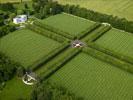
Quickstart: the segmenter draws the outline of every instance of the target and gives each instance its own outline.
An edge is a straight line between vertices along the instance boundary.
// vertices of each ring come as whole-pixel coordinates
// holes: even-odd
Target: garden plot
[[[64,13],[60,14],[57,15],[53,16],[52,16],[41,21],[43,23],[58,29],[63,31],[67,33],[75,36],[76,35],[84,31],[88,28],[95,24],[95,22],[90,21],[79,17]]]
[[[133,58],[133,51],[132,53],[133,49],[133,35],[130,33],[126,32],[116,29],[112,28],[114,29],[112,29],[106,33],[95,42],[97,44],[112,51],[116,51],[115,52],[123,55],[128,56]]]
[[[65,87],[70,91],[74,93],[78,96],[80,97],[84,97],[85,100],[91,100],[89,99],[96,100],[108,100],[106,99],[115,100],[130,100],[132,96],[133,88],[133,79],[132,75],[111,65],[94,58],[84,53],[81,53],[78,55],[73,59],[65,65],[49,78],[51,82],[52,81],[55,82],[60,85]]]
[[[26,67],[30,65],[37,60],[42,58],[42,57],[47,55],[50,52],[54,51],[54,49],[60,46],[60,43],[57,42],[51,39],[35,33],[35,32],[32,31],[27,29],[22,29],[24,30],[19,30],[9,34],[9,35],[6,36],[1,39],[0,46],[0,52],[2,52],[6,54],[8,56],[13,60],[17,62],[19,62],[24,66]]]

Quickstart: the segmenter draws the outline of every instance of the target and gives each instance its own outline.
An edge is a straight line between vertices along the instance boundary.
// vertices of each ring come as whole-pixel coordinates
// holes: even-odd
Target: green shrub
[[[89,27],[84,31],[79,34],[77,34],[79,35],[75,38],[80,39],[84,37],[97,28],[102,24],[98,23],[95,23],[95,24],[90,27]]]
[[[68,33],[61,30],[48,25],[40,22],[36,20],[34,23],[36,25],[43,28],[53,32],[60,35],[65,37],[69,39],[75,39],[76,37],[72,35],[71,35]]]
[[[62,42],[67,41],[69,40],[59,35],[49,31],[45,29],[39,27],[35,25],[27,25],[27,28],[38,33],[47,37],[55,40],[59,42]]]

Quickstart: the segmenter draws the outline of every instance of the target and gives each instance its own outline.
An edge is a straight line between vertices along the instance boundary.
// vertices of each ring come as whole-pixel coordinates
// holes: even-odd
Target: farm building
[[[27,15],[19,15],[14,18],[13,19],[13,23],[17,24],[21,23],[25,23],[23,22],[27,21]]]

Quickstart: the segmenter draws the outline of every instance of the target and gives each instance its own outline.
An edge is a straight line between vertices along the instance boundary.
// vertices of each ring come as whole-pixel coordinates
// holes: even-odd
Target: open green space
[[[28,86],[23,83],[21,79],[20,77],[20,79],[16,77],[11,80],[7,82],[6,81],[6,86],[5,87],[0,93],[0,100],[19,100],[21,98],[22,99],[23,98],[25,100],[29,100],[30,95],[32,90],[32,86]]]
[[[63,13],[61,14],[57,14],[59,15],[52,16],[41,21],[41,22],[53,27],[68,33],[75,36],[76,35],[84,31],[91,26],[94,25],[95,22],[90,21],[79,17]]]
[[[83,7],[96,11],[107,14],[112,14],[110,15],[118,16],[123,18],[123,17],[129,20],[133,20],[133,11],[132,13],[133,7],[133,1],[131,0],[55,0],[60,2],[58,3],[64,4],[68,4],[81,5],[79,6]]]
[[[64,66],[49,78],[52,81],[57,83],[66,88],[70,91],[76,94],[77,96],[84,97],[85,100],[108,100],[106,99],[113,100],[131,100],[133,95],[132,96],[133,89],[132,84],[133,86],[133,79],[132,75],[117,68],[113,66],[103,62],[88,55],[84,53],[81,53],[73,59]]]
[[[130,33],[129,33],[116,29],[114,29],[114,28],[110,30],[98,39],[95,43],[103,47],[116,52],[122,54],[126,56],[132,57],[133,59],[133,54],[132,49],[133,51],[133,44],[132,46],[133,42],[133,35]]]
[[[60,46],[60,43],[57,42],[51,39],[38,34],[32,31],[27,29],[22,29],[24,30],[19,30],[9,34],[10,35],[8,35],[4,37],[0,40],[0,51],[4,53],[8,56],[13,60],[20,63],[24,66],[26,67],[30,65],[36,61],[47,55],[47,54],[56,48]]]

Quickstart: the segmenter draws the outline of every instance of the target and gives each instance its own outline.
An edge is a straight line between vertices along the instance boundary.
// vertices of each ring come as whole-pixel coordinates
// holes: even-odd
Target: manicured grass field
[[[55,82],[65,87],[70,91],[74,93],[79,97],[84,97],[84,100],[131,100],[133,97],[132,92],[133,94],[133,76],[130,74],[124,71],[117,68],[92,57],[84,53],[81,53],[64,66],[49,78],[50,80]]]
[[[28,86],[23,83],[22,80],[16,77],[6,83],[6,85],[4,89],[2,89],[4,90],[0,92],[0,100],[20,100],[18,99],[23,98],[25,100],[29,100],[30,95],[32,90],[32,86]]]
[[[0,51],[4,53],[12,59],[17,62],[19,62],[24,66],[26,67],[30,65],[37,60],[41,59],[41,57],[45,56],[50,52],[59,46],[60,46],[60,43],[57,42],[51,39],[38,34],[33,32],[33,31],[26,29],[22,29],[24,30],[20,30],[13,32],[15,33],[10,33],[10,34],[2,38],[0,42]]]
[[[96,42],[96,44],[98,44],[110,50],[113,50],[114,51],[122,54],[133,58],[133,35],[130,33],[125,32],[112,28],[114,29],[112,29],[99,38]]]
[[[75,35],[79,34],[80,33],[88,28],[95,23],[93,22],[88,20],[78,17],[63,13],[64,14],[60,14],[53,16],[52,16],[48,18],[43,20],[42,22],[47,24],[48,25],[53,26],[53,27],[61,30],[70,34]]]
[[[129,20],[133,20],[133,11],[132,13],[133,7],[133,1],[131,0],[55,0],[60,2],[58,3],[64,4],[68,4],[81,5],[79,6],[94,10],[95,11],[97,11],[103,13],[114,15],[121,17],[123,17]]]

